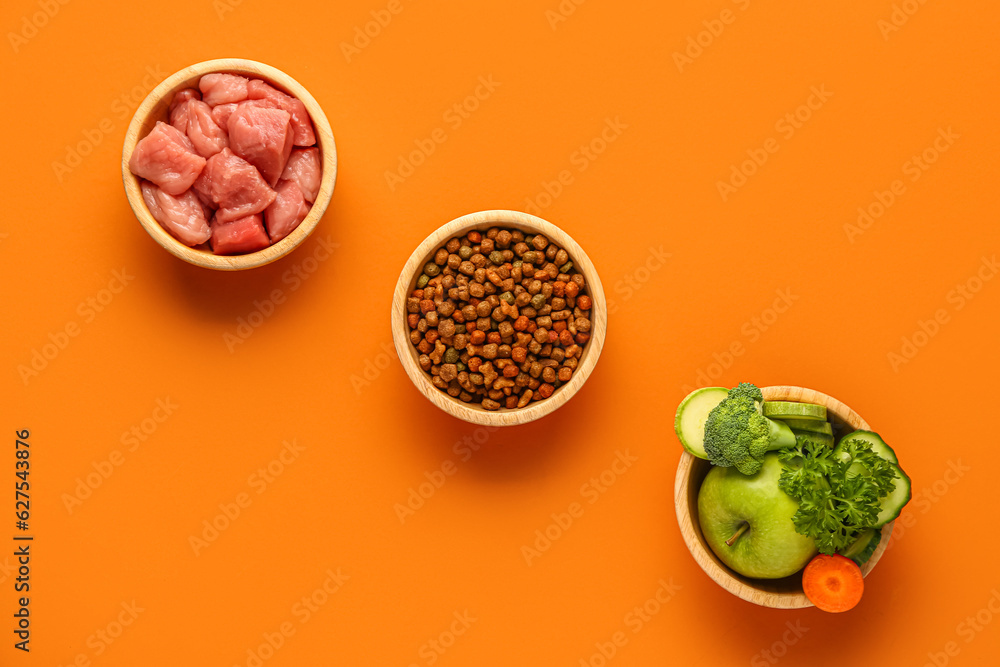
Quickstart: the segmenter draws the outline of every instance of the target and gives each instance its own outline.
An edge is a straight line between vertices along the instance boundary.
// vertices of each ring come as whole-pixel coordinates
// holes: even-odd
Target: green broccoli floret
[[[791,431],[784,423],[769,419],[762,414],[763,397],[759,388],[750,383],[742,383],[730,390],[726,398],[710,412],[705,425],[704,448],[711,462],[719,466],[735,466],[742,474],[754,475],[761,467],[764,453],[794,445],[795,439]]]

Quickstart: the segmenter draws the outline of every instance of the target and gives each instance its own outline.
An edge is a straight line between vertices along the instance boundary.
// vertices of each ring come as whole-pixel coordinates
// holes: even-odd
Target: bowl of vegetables
[[[858,413],[837,399],[812,389],[790,386],[757,387],[746,382],[733,389],[710,387],[694,391],[679,405],[674,426],[684,450],[675,477],[675,507],[682,536],[696,562],[716,583],[740,598],[765,607],[791,609],[815,606],[830,612],[848,611],[860,600],[865,577],[876,565],[887,547],[894,520],[910,498],[910,482],[895,453]]]

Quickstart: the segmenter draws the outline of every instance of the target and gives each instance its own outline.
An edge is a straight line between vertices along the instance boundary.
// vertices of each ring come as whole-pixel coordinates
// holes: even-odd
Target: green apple
[[[796,532],[792,519],[799,503],[780,489],[778,484],[782,467],[776,453],[767,453],[761,468],[755,475],[745,475],[732,467],[713,467],[706,477],[699,491],[698,508],[701,529],[710,547],[723,563],[740,574],[753,578],[772,579],[788,576],[802,569],[817,552],[814,540]]]

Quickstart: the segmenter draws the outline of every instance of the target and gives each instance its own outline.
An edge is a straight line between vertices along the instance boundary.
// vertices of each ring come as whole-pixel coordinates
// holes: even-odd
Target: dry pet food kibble
[[[545,236],[492,227],[484,234],[475,230],[460,238],[451,238],[426,264],[406,305],[410,340],[419,353],[419,366],[430,375],[433,385],[466,403],[477,402],[489,410],[524,408],[534,401],[546,399],[573,377],[590,336],[592,303],[582,274],[576,271],[567,251],[550,242]]]

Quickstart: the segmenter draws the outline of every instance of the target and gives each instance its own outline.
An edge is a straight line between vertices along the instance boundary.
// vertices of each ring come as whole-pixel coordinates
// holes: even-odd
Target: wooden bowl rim
[[[723,564],[705,543],[699,523],[691,514],[688,506],[689,488],[693,467],[698,459],[687,452],[683,452],[677,468],[675,480],[675,508],[682,537],[695,560],[708,576],[725,589],[742,599],[764,607],[783,609],[799,609],[813,606],[804,593],[779,593],[768,591],[754,585],[754,580],[737,574]],[[815,403],[825,405],[829,411],[856,430],[870,430],[870,426],[858,413],[842,402],[826,394],[807,388],[781,385],[760,388],[766,400],[780,400]],[[882,527],[880,543],[871,557],[861,568],[863,577],[872,571],[887,547],[894,521]]]
[[[135,112],[125,135],[122,156],[122,178],[129,204],[142,227],[159,245],[177,257],[192,264],[210,269],[232,271],[249,269],[265,265],[286,255],[298,246],[313,232],[329,205],[335,185],[338,165],[335,141],[327,117],[314,97],[292,77],[272,66],[251,60],[236,58],[224,58],[200,62],[184,68],[166,78],[149,93]],[[225,256],[186,246],[175,238],[160,225],[149,212],[142,197],[139,178],[130,172],[128,164],[135,147],[141,138],[139,134],[156,107],[169,95],[184,87],[193,86],[202,75],[215,72],[241,74],[263,79],[279,89],[300,99],[309,113],[315,129],[321,154],[323,172],[319,192],[306,218],[286,237],[277,243],[256,252],[243,255]]]
[[[451,415],[468,422],[488,426],[508,426],[524,424],[548,415],[569,401],[588,379],[599,359],[605,340],[607,320],[607,307],[600,278],[591,260],[575,240],[556,225],[530,214],[508,210],[486,210],[461,216],[437,228],[418,245],[405,264],[397,282],[392,301],[391,324],[394,344],[402,366],[417,389],[436,406]],[[507,227],[544,235],[568,252],[575,266],[584,276],[593,305],[591,316],[591,337],[585,346],[581,361],[569,382],[559,388],[548,398],[520,409],[488,411],[478,405],[466,404],[433,386],[427,374],[419,367],[417,351],[410,342],[405,318],[406,298],[414,287],[421,268],[447,240],[475,229],[486,229],[494,226]]]

